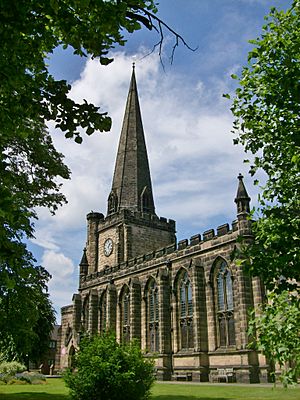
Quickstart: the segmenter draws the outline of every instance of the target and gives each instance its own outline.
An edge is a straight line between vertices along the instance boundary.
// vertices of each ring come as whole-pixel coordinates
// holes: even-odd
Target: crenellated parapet
[[[86,250],[80,265],[81,277],[95,273],[101,271],[106,264],[112,266],[132,259],[159,248],[176,242],[176,224],[174,220],[161,217],[156,216],[158,215],[137,211],[124,209],[118,212],[112,213],[105,217],[102,213],[92,212],[87,215],[87,237]],[[111,241],[111,253],[107,255],[104,251],[104,246],[107,241]]]
[[[188,239],[183,239],[170,245],[158,249],[117,264],[113,266],[106,266],[99,271],[93,273],[81,278],[81,289],[96,285],[128,275],[135,274],[152,267],[154,265],[166,264],[167,262],[171,262],[176,259],[190,257],[191,255],[198,256],[207,252],[220,248],[226,244],[236,242],[241,233],[238,226],[238,221],[233,221],[231,225],[227,223],[221,225],[214,229],[209,229],[200,234],[193,235]]]
[[[94,213],[90,218],[95,218],[94,215],[98,214],[97,220],[100,228],[103,230],[117,224],[124,223],[139,224],[140,222],[143,226],[147,226],[153,228],[166,230],[171,232],[175,232],[176,227],[176,223],[174,220],[163,217],[159,217],[155,214],[145,213],[137,211],[133,211],[126,209],[120,211],[101,218],[99,215],[102,216],[104,215],[99,213]],[[86,217],[89,219],[91,213]]]

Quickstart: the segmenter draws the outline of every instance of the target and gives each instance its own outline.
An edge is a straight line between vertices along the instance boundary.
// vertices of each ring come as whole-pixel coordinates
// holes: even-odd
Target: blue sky
[[[51,298],[57,310],[71,302],[72,294],[77,291],[78,277],[78,266],[86,238],[86,215],[90,210],[106,213],[106,202],[110,189],[117,147],[128,89],[132,62],[136,62],[136,73],[152,178],[157,214],[177,220],[177,236],[180,240],[235,219],[235,198],[238,172],[242,172],[250,195],[254,201],[257,193],[247,172],[247,166],[243,164],[244,155],[242,149],[232,145],[230,102],[222,97],[223,93],[232,92],[236,84],[229,76],[233,73],[238,73],[247,61],[247,53],[251,48],[248,41],[260,35],[265,16],[273,5],[283,10],[291,6],[291,1],[275,0],[161,0],[158,16],[183,36],[190,46],[198,49],[194,53],[181,45],[177,48],[172,66],[167,62],[175,39],[166,32],[163,55],[165,71],[156,52],[146,57],[158,38],[155,32],[148,32],[144,29],[129,36],[125,47],[114,49],[115,62],[104,68],[97,62],[73,56],[71,50],[64,51],[58,48],[49,60],[50,71],[58,79],[65,79],[72,83],[71,97],[79,101],[86,99],[93,102],[109,113],[113,119],[112,132],[104,134],[97,133],[85,138],[81,146],[66,139],[50,125],[50,129],[56,146],[66,156],[65,161],[72,171],[72,178],[62,186],[69,201],[53,218],[47,210],[38,210],[39,220],[36,224],[36,238],[29,245],[37,259],[49,270],[53,277],[49,285]]]

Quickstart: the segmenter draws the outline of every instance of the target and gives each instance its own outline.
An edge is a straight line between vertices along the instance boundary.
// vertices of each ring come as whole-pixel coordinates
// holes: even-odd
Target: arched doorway
[[[68,367],[72,369],[74,368],[75,356],[75,349],[73,345],[70,348],[68,356]]]

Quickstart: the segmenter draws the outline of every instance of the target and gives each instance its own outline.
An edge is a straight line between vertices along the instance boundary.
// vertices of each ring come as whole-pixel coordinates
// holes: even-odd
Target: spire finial
[[[132,68],[134,72],[135,69],[135,62],[132,62]]]

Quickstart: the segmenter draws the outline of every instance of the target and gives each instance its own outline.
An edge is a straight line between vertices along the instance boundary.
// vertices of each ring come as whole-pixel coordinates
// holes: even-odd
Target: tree
[[[5,275],[3,272],[0,278],[6,277],[5,282],[1,279],[0,294],[0,346],[2,354],[4,354],[6,360],[19,360],[27,364],[29,359],[32,361],[38,361],[45,353],[49,347],[49,336],[52,330],[55,319],[53,308],[49,299],[46,286],[50,276],[44,268],[33,266],[31,259],[26,260],[23,258],[20,265],[13,264],[13,268],[5,264]],[[23,252],[29,256],[28,252]]]
[[[300,339],[298,327],[300,326],[300,299],[296,293],[285,290],[278,294],[271,291],[268,297],[268,302],[262,307],[260,307],[258,316],[255,316],[255,311],[252,312],[252,317],[250,324],[249,334],[254,337],[258,334],[258,349],[264,353],[269,360],[276,361],[284,372],[282,375],[282,380],[285,386],[297,382],[297,378],[300,373]]]
[[[95,400],[117,400],[121,398],[125,400],[141,400],[149,398],[149,391],[154,381],[154,365],[152,360],[143,357],[139,346],[135,341],[128,344],[121,344],[116,341],[115,337],[109,334],[100,335],[96,335],[90,338],[86,337],[81,341],[79,350],[75,355],[74,371],[69,370],[65,376],[66,385],[71,389],[71,398],[75,400],[82,400],[86,399]]]
[[[75,141],[79,143],[82,141],[78,127],[85,128],[88,135],[96,131],[108,131],[112,123],[106,112],[99,113],[99,108],[84,101],[82,105],[76,103],[68,97],[71,86],[64,80],[57,81],[48,73],[47,58],[57,46],[72,47],[76,55],[98,58],[102,65],[107,65],[114,60],[107,53],[117,45],[125,46],[124,31],[131,33],[144,26],[149,29],[156,29],[160,34],[160,51],[163,38],[163,27],[169,29],[175,36],[174,50],[180,40],[186,45],[184,39],[170,28],[155,15],[157,9],[153,0],[52,0],[48,2],[14,0],[9,2],[1,2],[0,9],[1,25],[0,29],[1,39],[0,69],[1,79],[1,111],[0,118],[2,135],[10,138],[12,134],[23,137],[31,131],[30,121],[43,123],[50,120],[55,121],[56,127],[62,130],[67,138],[75,137]]]
[[[300,79],[300,1],[294,1],[290,9],[285,12],[272,8],[260,38],[250,41],[254,46],[248,56],[248,65],[242,69],[241,77],[232,76],[240,81],[233,100],[232,110],[234,117],[234,133],[238,136],[233,142],[243,145],[246,152],[254,153],[255,157],[250,169],[250,174],[255,175],[260,169],[266,173],[266,182],[261,188],[257,213],[258,219],[253,222],[254,241],[243,249],[241,264],[254,275],[261,276],[270,294],[269,298],[273,305],[272,316],[268,305],[264,306],[263,313],[256,321],[259,327],[268,314],[282,323],[282,329],[292,329],[294,333],[299,334],[299,326],[290,319],[287,326],[287,321],[279,316],[282,311],[280,296],[276,301],[275,296],[287,290],[300,296],[300,288],[297,284],[300,280],[300,195]],[[271,361],[281,363],[290,361],[291,353],[270,348],[275,345],[282,347],[282,341],[271,341],[272,329],[259,329],[258,345],[269,357]],[[293,365],[294,371],[299,371],[299,359]],[[293,305],[299,308],[299,300]]]
[[[46,129],[46,122],[53,121],[56,127],[64,133],[66,138],[73,138],[78,144],[83,141],[78,128],[83,128],[89,136],[95,131],[109,131],[111,126],[111,120],[106,112],[100,112],[99,108],[85,101],[80,105],[68,97],[71,87],[65,80],[56,80],[48,71],[47,58],[57,46],[72,47],[75,55],[99,58],[101,65],[107,65],[114,60],[107,54],[116,45],[125,45],[124,31],[131,33],[144,26],[149,29],[156,29],[160,34],[159,46],[160,50],[163,38],[163,28],[171,29],[155,15],[157,10],[153,0],[54,0],[43,2],[36,0],[13,0],[0,2],[0,75],[1,79],[0,94],[0,288],[3,298],[0,302],[0,313],[5,314],[5,304],[9,301],[11,306],[21,300],[23,307],[25,299],[18,291],[26,287],[26,291],[37,290],[41,269],[35,266],[33,257],[23,243],[24,238],[32,237],[34,232],[33,220],[36,216],[35,207],[46,206],[53,212],[66,201],[60,190],[57,178],[69,179],[70,172],[63,162],[63,156],[55,150],[51,138]],[[40,294],[44,301],[48,301],[45,283],[47,279],[43,274],[40,283]],[[4,331],[10,340],[17,339],[16,333],[7,329],[12,326],[9,322]],[[14,344],[19,352],[29,351],[26,344],[22,350],[20,342]],[[173,31],[176,39],[174,50],[182,38]],[[48,312],[52,304],[48,304]]]
[[[41,267],[35,265],[35,260],[22,241],[24,237],[32,237],[33,229],[31,218],[35,217],[34,206],[47,206],[53,211],[64,201],[64,197],[59,192],[59,186],[54,179],[59,176],[69,178],[69,169],[63,164],[62,157],[54,148],[51,139],[44,126],[32,122],[30,134],[23,138],[14,136],[13,131],[10,138],[1,135],[0,142],[1,151],[0,174],[0,315],[0,351],[6,354],[8,359],[19,359],[24,361],[29,356],[33,361],[41,356],[49,344],[49,337],[55,321],[54,312],[47,293],[47,285],[50,275]]]

